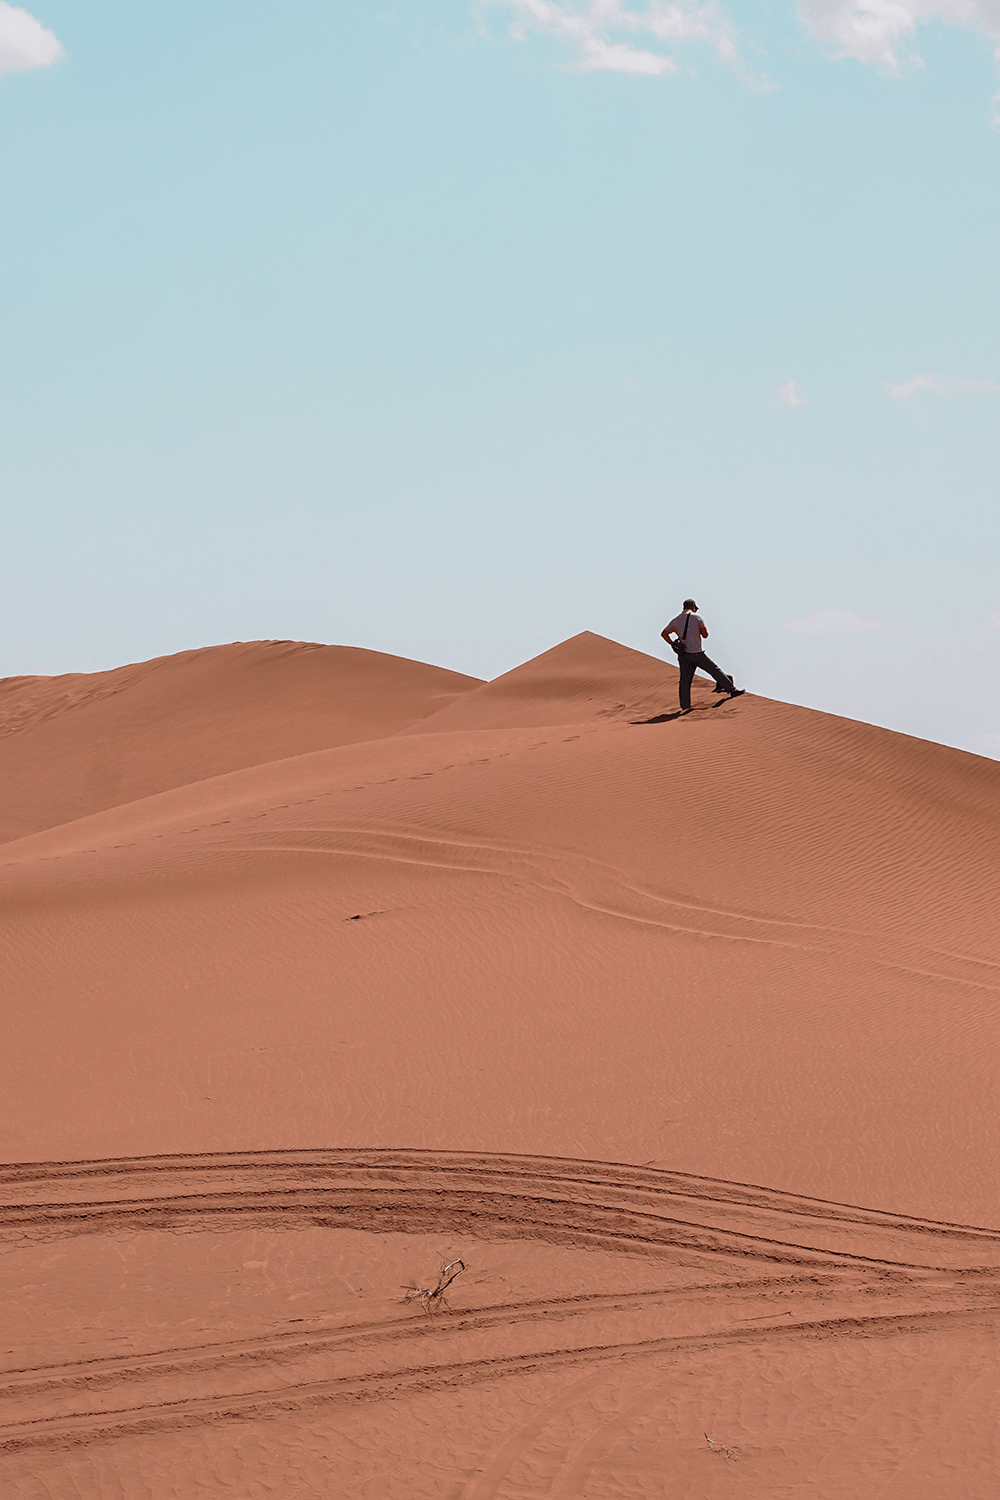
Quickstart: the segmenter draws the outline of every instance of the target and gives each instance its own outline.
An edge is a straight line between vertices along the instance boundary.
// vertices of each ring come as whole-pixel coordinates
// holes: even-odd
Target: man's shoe
[[[730,689],[723,685],[717,683],[712,691],[717,694],[726,693],[730,691]]]
[[[731,699],[745,694],[746,690],[744,689],[738,689],[734,687],[733,689],[729,691],[729,696]]]

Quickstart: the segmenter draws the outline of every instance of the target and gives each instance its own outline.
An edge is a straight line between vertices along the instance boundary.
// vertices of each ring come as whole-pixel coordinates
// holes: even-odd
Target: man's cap
[[[697,605],[694,599],[689,598],[684,600],[683,607],[685,610],[692,609],[696,609]]]

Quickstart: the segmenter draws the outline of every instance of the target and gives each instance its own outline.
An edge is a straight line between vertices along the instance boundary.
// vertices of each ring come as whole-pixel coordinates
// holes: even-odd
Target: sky
[[[88,671],[236,639],[305,639],[371,647],[489,678],[586,628],[673,662],[658,633],[688,594],[698,599],[714,659],[751,690],[1000,757],[1000,0],[727,0],[384,0],[179,0],[157,7],[112,0],[40,0],[28,10],[0,3],[0,492],[0,676]]]

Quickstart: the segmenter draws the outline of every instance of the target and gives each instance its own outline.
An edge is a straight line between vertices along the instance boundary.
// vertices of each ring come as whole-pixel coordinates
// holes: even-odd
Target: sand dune
[[[677,710],[676,669],[590,632],[584,632],[524,664],[453,699],[409,731],[429,733],[474,729],[497,729],[598,721],[626,714],[633,718]]]
[[[0,1436],[6,1495],[560,1496],[879,1495],[882,1500],[993,1496],[996,1482],[995,1368],[1000,1267],[998,1074],[1000,765],[867,726],[751,696],[719,703],[702,684],[691,716],[677,719],[674,667],[585,632],[489,684],[375,654],[277,645],[221,648],[72,685],[6,686],[27,797],[0,852],[7,999],[0,1234],[10,1318]],[[437,1312],[401,1298],[458,1256],[465,1266]],[[75,741],[111,770],[59,791]]]
[[[0,684],[0,837],[2,841],[230,770],[326,747],[386,735],[434,712],[478,683],[457,673],[363,649],[288,642],[255,642],[191,651],[101,673],[8,679]]]

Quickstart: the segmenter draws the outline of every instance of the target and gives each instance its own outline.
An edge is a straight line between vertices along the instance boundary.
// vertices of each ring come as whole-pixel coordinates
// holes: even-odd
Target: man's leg
[[[681,711],[686,711],[690,709],[691,703],[691,684],[696,667],[698,663],[695,657],[685,652],[679,657],[679,698]]]
[[[735,691],[734,680],[727,675],[703,652],[698,655],[696,662],[697,669],[714,678],[717,686],[717,690],[731,693]]]

